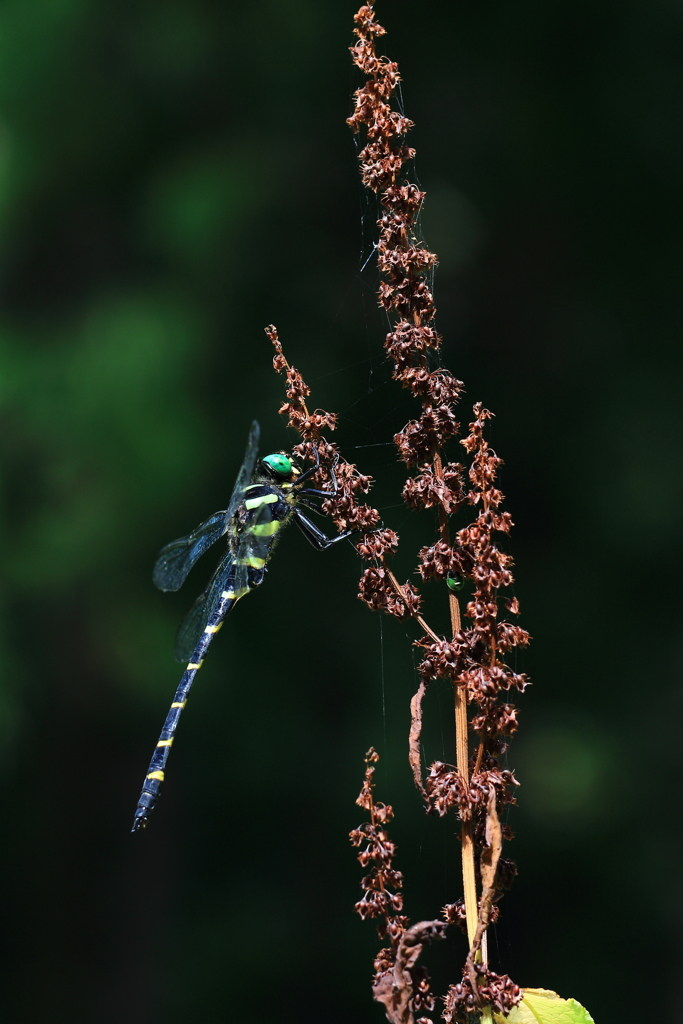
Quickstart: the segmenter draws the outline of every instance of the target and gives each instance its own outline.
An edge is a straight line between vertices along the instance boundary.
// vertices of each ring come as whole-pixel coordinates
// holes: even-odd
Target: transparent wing
[[[173,541],[162,549],[155,564],[153,574],[153,582],[161,591],[176,591],[181,587],[195,563],[227,530],[228,526],[227,510],[222,510],[212,516],[189,535]]]
[[[204,630],[220,601],[223,591],[230,588],[232,584],[234,566],[232,554],[228,551],[221,560],[205,591],[201,594],[190,609],[182,623],[177,634],[174,650],[175,657],[179,662],[188,663]]]
[[[243,461],[234,486],[226,514],[226,521],[230,522],[242,499],[243,493],[251,481],[257,460],[260,435],[260,428],[258,423],[255,419],[251,425]]]
[[[181,587],[195,563],[218,539],[226,533],[231,520],[252,477],[258,453],[258,446],[260,430],[257,421],[253,421],[251,427],[243,460],[227,510],[217,512],[189,535],[175,540],[164,547],[158,556],[153,573],[153,580],[156,586],[163,591],[176,591]]]

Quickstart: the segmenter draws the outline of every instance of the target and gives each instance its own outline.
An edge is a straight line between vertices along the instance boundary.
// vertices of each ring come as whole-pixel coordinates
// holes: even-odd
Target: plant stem
[[[471,821],[463,821],[461,832],[461,858],[468,941],[471,949],[477,927],[478,915],[474,853]],[[458,770],[465,782],[469,782],[469,768],[467,702],[465,688],[455,684],[455,722],[456,762]],[[449,595],[449,600],[452,634],[454,638],[461,630],[461,620],[459,603],[452,591]],[[450,547],[448,516],[445,508],[440,504],[439,515],[441,540]],[[443,469],[440,454],[436,452],[433,459],[434,471],[439,480],[443,480]]]
[[[402,587],[393,573],[389,568],[384,558],[382,558],[381,563],[387,574],[393,587],[397,594],[407,605],[407,601]],[[438,643],[441,639],[431,628],[420,615],[414,615],[415,619],[432,639]]]
[[[463,821],[461,832],[461,852],[463,884],[468,940],[471,949],[478,921],[478,912],[474,852],[471,821]],[[459,772],[465,781],[469,781],[469,762],[468,739],[467,704],[465,688],[455,685],[455,717],[456,763]],[[456,595],[449,591],[449,605],[452,634],[454,638],[461,630],[461,620],[459,604]],[[450,546],[447,511],[439,505],[440,534],[442,541]],[[397,594],[403,598],[402,587],[382,558],[382,563]],[[429,635],[438,643],[440,639],[419,614],[416,619]],[[436,453],[433,460],[435,475],[443,480],[443,471],[440,456]],[[483,951],[484,963],[486,960],[485,951]]]
[[[471,949],[476,930],[478,917],[473,839],[471,821],[463,821],[461,831],[461,850],[463,883],[468,940]],[[469,780],[468,769],[467,716],[466,700],[463,688],[456,686],[455,694],[456,761],[459,772],[466,782]]]

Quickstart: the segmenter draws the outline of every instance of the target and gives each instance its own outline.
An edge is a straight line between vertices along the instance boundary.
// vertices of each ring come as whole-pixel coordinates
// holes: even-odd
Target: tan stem
[[[461,832],[461,851],[463,886],[464,894],[467,930],[469,946],[472,947],[477,928],[478,918],[474,850],[471,821],[463,821]],[[458,709],[456,700],[456,727]],[[461,772],[466,779],[466,769],[465,773]]]
[[[461,853],[463,884],[468,940],[471,949],[477,927],[478,913],[474,850],[471,821],[463,821],[461,832]],[[467,703],[465,687],[455,684],[455,718],[456,762],[458,770],[465,783],[469,783],[469,762],[468,739]],[[452,632],[454,638],[460,631],[461,623],[459,604],[456,596],[451,592],[449,598]],[[440,504],[439,509],[440,531],[442,541],[450,546],[448,526],[448,517],[446,509]],[[433,458],[434,471],[437,478],[443,481],[443,467],[438,451]]]
[[[483,758],[484,750],[484,745],[483,740],[481,740],[478,747],[477,752],[476,759],[473,771],[473,774],[476,775],[480,770]]]
[[[408,607],[408,603],[405,596],[403,589],[395,576],[388,567],[385,560],[382,558],[382,564],[387,574],[394,589],[398,595]],[[428,635],[436,642],[441,642],[442,638],[437,635],[420,615],[414,615],[415,618]]]
[[[471,822],[462,822],[461,837],[461,851],[463,883],[468,939],[471,949],[477,926],[478,914],[474,852]],[[469,765],[467,704],[465,688],[455,685],[455,696],[456,765],[464,781],[469,782]],[[461,622],[459,603],[455,594],[449,592],[449,606],[453,636],[460,632]],[[446,510],[439,506],[440,534],[444,543],[449,544],[448,518]],[[395,576],[382,558],[383,566],[397,595],[405,601],[403,590]],[[414,616],[427,634],[437,643],[442,639],[433,631],[420,615]],[[433,461],[435,474],[439,479],[443,479],[443,471],[440,456],[436,453]]]

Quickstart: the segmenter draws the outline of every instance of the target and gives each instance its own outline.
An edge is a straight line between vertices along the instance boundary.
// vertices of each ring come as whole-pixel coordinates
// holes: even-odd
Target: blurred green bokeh
[[[461,893],[453,824],[423,818],[404,754],[417,631],[373,615],[354,599],[359,566],[349,547],[318,556],[294,530],[283,539],[265,586],[229,617],[193,694],[154,821],[142,835],[128,835],[142,776],[180,672],[171,655],[174,630],[210,567],[175,597],[154,592],[149,575],[157,549],[226,503],[252,417],[260,420],[265,450],[293,443],[277,413],[283,392],[262,327],[276,322],[288,355],[314,387],[312,404],[339,411],[341,449],[378,479],[374,495],[387,524],[403,533],[396,569],[405,579],[434,526],[400,506],[401,473],[389,442],[412,409],[383,367],[375,265],[369,261],[376,212],[358,185],[354,146],[344,122],[358,79],[349,66],[353,5],[338,0],[290,2],[3,0],[0,9],[0,402],[4,505],[0,648],[0,764],[6,828],[2,851],[6,1020],[68,1024],[249,1020],[277,1024],[383,1020],[369,993],[375,937],[352,913],[361,873],[345,835],[363,818],[354,805],[367,747],[380,749],[379,797],[391,804],[411,919],[431,917]],[[675,996],[683,895],[674,870],[680,844],[677,771],[680,709],[681,401],[681,131],[683,9],[679,2],[557,4],[381,1],[377,15],[390,31],[382,49],[400,62],[420,184],[427,192],[423,232],[442,259],[434,283],[447,364],[467,385],[467,405],[479,399],[496,412],[491,441],[502,458],[522,619],[535,641],[518,663],[535,685],[519,702],[522,727],[508,758],[522,781],[510,852],[521,870],[491,941],[493,965],[526,986],[553,988],[586,1004],[599,1024],[682,1019]],[[451,696],[435,686],[427,701],[426,757],[452,760]],[[444,991],[465,951],[457,941],[428,955],[438,991]]]

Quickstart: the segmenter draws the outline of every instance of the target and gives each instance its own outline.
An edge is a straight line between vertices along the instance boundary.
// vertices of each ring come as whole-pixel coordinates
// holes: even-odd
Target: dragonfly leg
[[[320,468],[320,461],[319,454],[316,447],[315,451],[316,461],[314,466],[299,476],[295,485],[298,493],[307,493],[328,498],[332,496],[336,496],[338,492],[338,484],[334,470],[340,458],[338,452],[329,468],[329,474],[331,478],[334,489],[328,492],[308,488],[299,490],[300,484],[307,478],[315,473]]]
[[[320,459],[319,454],[317,446],[314,451],[315,457],[315,464],[309,469],[299,476],[297,480],[297,485],[307,478],[314,474],[318,470],[320,466]]]
[[[303,494],[308,495],[312,495],[317,497],[321,497],[327,499],[331,498],[335,496],[336,492],[330,491],[323,491],[318,489],[308,488],[304,488],[300,490],[297,490],[297,495]]]
[[[354,529],[348,530],[331,538],[329,537],[321,530],[306,516],[297,508],[294,513],[294,519],[306,538],[317,550],[325,550],[335,543],[344,540],[353,535],[363,532],[361,529]]]

